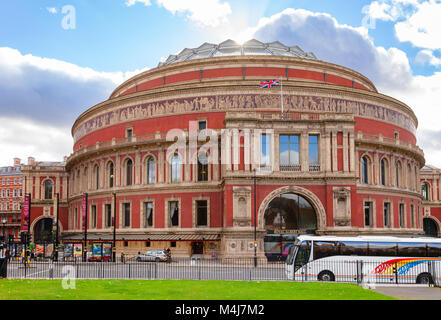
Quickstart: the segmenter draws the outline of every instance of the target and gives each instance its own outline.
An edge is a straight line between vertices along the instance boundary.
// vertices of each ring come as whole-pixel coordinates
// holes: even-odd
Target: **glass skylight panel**
[[[252,55],[271,55],[271,52],[264,48],[248,47],[244,47],[244,54],[247,55],[247,54]]]
[[[222,56],[228,56],[241,55],[241,47],[230,47],[232,48],[227,48],[219,49],[215,52],[213,56],[215,57]]]

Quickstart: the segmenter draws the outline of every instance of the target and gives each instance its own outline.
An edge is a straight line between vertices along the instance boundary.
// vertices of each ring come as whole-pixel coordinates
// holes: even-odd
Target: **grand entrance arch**
[[[437,237],[438,237],[439,231],[438,226],[434,219],[430,218],[424,218],[423,221],[423,228],[426,236]]]
[[[269,195],[262,204],[259,213],[260,227],[265,230],[264,241],[264,249],[266,257],[270,260],[285,260],[290,247],[294,244],[296,237],[301,234],[314,234],[324,222],[324,209],[317,197],[307,190],[302,188],[291,186],[293,187],[286,187],[276,190]]]
[[[54,222],[52,218],[43,218],[41,219],[35,223],[34,228],[34,242],[37,243],[44,243],[53,242],[53,224]]]

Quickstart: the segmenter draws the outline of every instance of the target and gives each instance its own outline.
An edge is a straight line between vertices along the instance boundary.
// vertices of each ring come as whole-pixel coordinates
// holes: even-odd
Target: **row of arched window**
[[[92,177],[89,181],[89,175],[87,166],[83,171],[83,176],[82,178],[79,168],[72,176],[72,192],[76,193],[87,190],[97,190],[101,188],[113,188],[115,185],[115,176],[116,172],[114,163],[111,159],[105,166],[104,177],[101,177],[101,170],[100,165],[96,164],[93,167]],[[183,181],[182,168],[183,163],[179,153],[175,153],[170,159],[169,164],[169,177],[168,181],[171,183],[179,183]],[[144,172],[141,183],[144,184],[155,184],[157,181],[157,164],[154,156],[149,156],[144,162]],[[121,185],[126,186],[130,186],[135,183],[134,179],[135,175],[134,168],[134,161],[130,158],[126,158],[122,164],[122,178]],[[197,181],[208,181],[208,158],[207,154],[201,153],[198,158],[197,173]],[[104,184],[100,183],[104,180]]]
[[[418,190],[418,169],[414,166],[407,164],[406,173],[400,160],[397,160],[391,169],[389,159],[382,157],[379,162],[379,184],[385,186],[394,186],[400,188],[406,188],[412,190]],[[362,155],[360,162],[361,184],[374,184],[374,176],[373,163],[370,157],[366,155]]]

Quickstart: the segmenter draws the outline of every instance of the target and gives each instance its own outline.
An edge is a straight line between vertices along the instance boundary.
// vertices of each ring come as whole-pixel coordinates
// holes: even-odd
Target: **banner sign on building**
[[[82,219],[83,223],[82,224],[82,229],[83,231],[86,230],[87,218],[87,195],[83,195],[82,202]]]
[[[28,231],[29,229],[29,224],[30,206],[30,194],[25,194],[24,199],[23,221],[23,231]]]

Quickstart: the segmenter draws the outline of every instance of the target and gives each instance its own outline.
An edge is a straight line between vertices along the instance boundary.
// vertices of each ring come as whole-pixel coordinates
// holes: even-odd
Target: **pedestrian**
[[[121,256],[121,262],[124,263],[124,254],[122,251]]]

